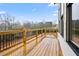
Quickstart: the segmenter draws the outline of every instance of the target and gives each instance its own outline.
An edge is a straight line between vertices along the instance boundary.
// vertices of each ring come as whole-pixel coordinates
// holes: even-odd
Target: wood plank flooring
[[[43,39],[43,41],[36,46],[32,51],[27,54],[27,56],[62,56],[62,53],[59,42],[57,39],[56,37],[55,39],[55,37],[51,35],[47,35],[47,37]]]
[[[38,40],[39,43],[37,45],[35,43],[36,43],[36,40],[33,40],[33,39],[35,39],[35,38],[32,39],[33,41],[30,42],[30,40],[27,42],[28,43],[27,45],[27,48],[25,49],[28,53],[26,54],[26,56],[62,56],[62,52],[60,46],[59,40],[56,37],[50,34],[46,36],[46,38],[42,39],[42,37],[39,37]],[[23,56],[24,53],[23,51],[24,51],[24,49],[23,46],[22,46],[23,44],[21,44],[22,47],[19,48],[19,49],[17,49],[10,53],[6,54],[7,56]],[[41,41],[41,39],[43,40]],[[29,41],[30,43],[28,43]],[[36,45],[36,46],[35,46]],[[19,46],[18,46],[19,47]],[[29,51],[29,52],[28,51]]]

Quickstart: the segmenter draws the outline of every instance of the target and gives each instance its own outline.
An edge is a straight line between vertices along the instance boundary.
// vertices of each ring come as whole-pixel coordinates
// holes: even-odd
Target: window
[[[61,30],[62,32],[61,34],[64,38],[64,26],[63,15],[61,17]]]
[[[77,2],[76,4],[72,4],[72,41],[75,45],[79,47],[79,4]]]

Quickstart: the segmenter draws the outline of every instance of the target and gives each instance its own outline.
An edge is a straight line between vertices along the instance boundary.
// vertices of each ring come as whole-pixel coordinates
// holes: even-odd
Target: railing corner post
[[[38,43],[38,29],[36,32],[36,46]]]
[[[27,47],[25,46],[27,46],[26,41],[26,29],[24,27],[23,32],[23,46],[24,50],[23,51],[23,55],[26,55],[27,51],[26,50]]]

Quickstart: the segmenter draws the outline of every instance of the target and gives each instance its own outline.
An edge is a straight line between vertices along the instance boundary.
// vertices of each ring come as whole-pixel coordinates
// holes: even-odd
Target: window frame
[[[70,3],[66,4],[66,19],[67,17],[66,22],[66,33],[67,37],[66,35],[67,39],[66,40],[69,45],[76,54],[77,55],[79,56],[79,48],[72,40],[72,7],[73,3]]]

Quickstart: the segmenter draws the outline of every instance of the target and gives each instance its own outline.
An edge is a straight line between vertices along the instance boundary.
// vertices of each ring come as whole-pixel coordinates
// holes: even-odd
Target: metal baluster
[[[17,41],[17,32],[16,34],[15,37],[16,35],[15,44],[17,43],[16,39]]]
[[[4,43],[5,45],[4,40],[4,35],[2,36],[3,40],[3,51],[4,49]]]
[[[9,48],[11,44],[11,34],[9,34]]]
[[[14,36],[15,32],[13,35],[13,46],[14,44],[14,38],[15,40]]]
[[[12,32],[11,34],[11,47],[12,45]]]
[[[1,34],[0,36],[0,52],[1,50]]]
[[[8,38],[9,37],[7,33],[6,36],[6,48],[8,48],[8,41],[9,43]]]
[[[7,33],[5,36],[5,45],[6,47],[4,48],[7,48]]]
[[[13,36],[11,32],[11,47],[13,44],[13,40],[12,36]]]
[[[1,50],[3,50],[3,36],[1,34]]]
[[[14,33],[14,46],[15,44],[15,34],[17,33]]]
[[[7,41],[8,45],[7,44],[8,48],[10,44],[9,39],[10,41],[10,34],[8,34],[8,43]]]

